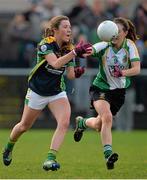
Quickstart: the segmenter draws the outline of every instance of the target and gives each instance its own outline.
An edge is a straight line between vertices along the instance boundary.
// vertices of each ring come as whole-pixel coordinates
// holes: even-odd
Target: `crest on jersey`
[[[47,49],[47,45],[41,45],[40,49],[41,49],[42,52],[45,52]]]

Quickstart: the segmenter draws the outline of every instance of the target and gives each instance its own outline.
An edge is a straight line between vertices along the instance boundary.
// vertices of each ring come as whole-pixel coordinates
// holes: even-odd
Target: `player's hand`
[[[75,67],[74,70],[76,79],[77,78],[78,78],[82,76],[82,73],[83,75],[85,71],[85,67]]]
[[[84,43],[83,41],[80,41],[75,47],[73,51],[76,56],[81,57],[83,58],[84,56],[82,55],[86,54],[90,54],[92,50],[92,45],[91,44],[87,42],[88,43]]]
[[[115,65],[114,68],[114,70],[112,74],[113,77],[121,77],[122,76],[122,72],[118,66],[119,65]]]
[[[87,58],[87,57],[92,55],[93,53],[93,49],[94,48],[90,47],[88,49],[87,47],[87,52],[82,55],[83,58]]]

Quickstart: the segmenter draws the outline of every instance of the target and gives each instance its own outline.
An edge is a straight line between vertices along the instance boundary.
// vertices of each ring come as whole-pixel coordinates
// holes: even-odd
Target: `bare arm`
[[[131,68],[126,70],[122,70],[122,76],[134,76],[140,73],[140,61],[135,61],[137,62],[132,62],[131,64]]]
[[[53,53],[47,54],[45,57],[45,58],[50,65],[56,69],[59,69],[60,68],[67,63],[76,56],[75,55],[72,51],[67,54],[61,57],[57,58],[57,56]]]
[[[67,78],[71,80],[76,78],[75,77],[74,67],[70,67],[72,66],[68,67],[67,67],[66,71],[67,69]]]
[[[86,54],[87,52],[87,54],[91,53],[92,49],[92,47],[90,43],[79,42],[75,47],[73,50],[72,50],[67,54],[61,57],[57,58],[55,54],[53,53],[52,53],[45,55],[45,58],[50,65],[56,69],[58,69],[62,67],[62,66],[66,64],[72,59],[76,56],[81,57],[83,57],[84,53]]]

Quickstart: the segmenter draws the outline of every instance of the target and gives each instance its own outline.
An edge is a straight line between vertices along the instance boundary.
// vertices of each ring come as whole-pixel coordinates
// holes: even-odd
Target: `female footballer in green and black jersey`
[[[21,135],[31,127],[43,109],[47,106],[50,110],[54,116],[57,122],[57,127],[53,136],[51,142],[50,148],[46,159],[43,165],[43,170],[50,170],[54,171],[60,168],[60,164],[56,160],[56,155],[63,141],[69,125],[70,119],[71,110],[67,95],[66,95],[64,79],[63,74],[66,68],[67,76],[70,80],[81,76],[85,71],[81,68],[74,68],[74,64],[73,59],[77,56],[81,57],[85,54],[90,54],[92,50],[92,46],[88,43],[80,42],[77,46],[73,47],[71,40],[71,26],[68,17],[64,16],[56,16],[49,21],[49,26],[45,32],[45,36],[38,46],[37,57],[37,63],[31,72],[29,76],[28,83],[28,89],[27,94],[25,100],[25,104],[23,113],[20,123],[16,124],[12,131],[10,135],[10,139],[6,145],[3,154],[3,161],[6,166],[10,165],[12,158],[12,151],[15,143]]]

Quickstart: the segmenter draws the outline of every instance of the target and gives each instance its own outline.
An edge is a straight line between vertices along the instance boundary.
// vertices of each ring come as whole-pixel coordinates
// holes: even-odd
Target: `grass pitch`
[[[86,131],[82,140],[78,143],[74,142],[73,137],[73,131],[69,131],[61,148],[57,158],[61,165],[61,169],[57,171],[51,172],[52,171],[47,172],[42,169],[42,164],[46,157],[48,151],[49,145],[53,131],[51,130],[30,130],[21,137],[14,148],[12,164],[8,167],[5,167],[1,160],[0,165],[0,179],[108,179],[147,179],[147,131],[143,131],[121,132],[113,131],[113,148],[114,152],[118,152],[119,156],[119,160],[116,164],[114,170],[107,170],[106,168],[105,161],[103,155],[103,149],[100,142],[100,138],[98,134],[94,131]],[[0,145],[1,153],[9,135],[10,131],[0,129]]]

